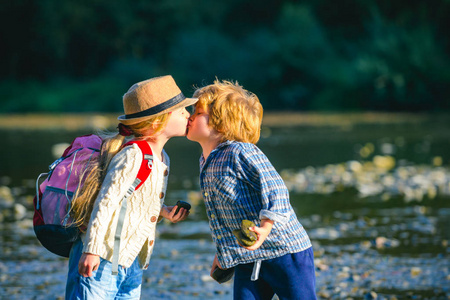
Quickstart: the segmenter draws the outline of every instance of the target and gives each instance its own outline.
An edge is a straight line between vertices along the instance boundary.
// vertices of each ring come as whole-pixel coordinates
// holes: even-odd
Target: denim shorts
[[[98,269],[94,271],[92,277],[84,277],[78,273],[78,264],[82,253],[83,245],[80,238],[72,248],[69,259],[69,269],[66,287],[66,300],[81,299],[85,300],[116,299],[140,299],[142,279],[143,270],[139,266],[137,258],[129,268],[124,268],[119,265],[118,275],[112,275],[112,263],[100,257],[100,264]]]
[[[251,282],[251,277],[254,265],[254,263],[237,265],[235,269],[234,290],[234,300],[270,300],[276,293],[280,300],[313,300],[317,299],[315,291],[315,271],[312,247],[302,251],[297,253],[289,254],[273,259],[262,261],[258,280]]]

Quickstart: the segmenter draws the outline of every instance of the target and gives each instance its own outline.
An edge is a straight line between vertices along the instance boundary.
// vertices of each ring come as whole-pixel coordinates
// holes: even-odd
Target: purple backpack
[[[34,208],[33,226],[36,235],[41,244],[50,251],[58,255],[65,257],[69,257],[70,251],[73,244],[79,237],[81,231],[74,223],[69,214],[72,197],[80,187],[81,188],[86,177],[89,164],[96,160],[100,153],[102,139],[98,136],[92,134],[75,138],[71,145],[64,151],[63,155],[49,166],[49,172],[40,174],[36,182],[36,195],[34,199]],[[138,175],[126,196],[123,200],[121,212],[123,214],[122,209],[126,210],[126,198],[128,197],[143,184],[150,174],[152,167],[153,158],[151,149],[147,142],[141,141],[133,141],[123,145],[126,146],[135,143],[138,145],[144,155]],[[121,225],[120,221],[116,229],[119,233],[118,248],[120,244],[120,237]],[[47,175],[47,178],[39,185],[40,177]]]
[[[96,135],[88,135],[75,138],[71,145],[64,151],[63,155],[49,166],[49,172],[40,174],[36,182],[36,195],[34,199],[35,210],[33,220],[34,230],[37,237],[41,244],[50,251],[61,256],[68,257],[73,243],[76,241],[80,234],[79,228],[72,224],[72,220],[69,215],[71,200],[77,189],[81,187],[89,165],[99,155],[102,139]],[[39,185],[40,177],[47,175],[47,177],[43,183]]]

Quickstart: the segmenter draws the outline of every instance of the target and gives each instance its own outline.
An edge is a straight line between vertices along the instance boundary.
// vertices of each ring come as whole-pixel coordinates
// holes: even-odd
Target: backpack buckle
[[[147,160],[147,162],[149,169],[152,169],[153,165],[153,155],[145,154],[144,157],[145,160]]]

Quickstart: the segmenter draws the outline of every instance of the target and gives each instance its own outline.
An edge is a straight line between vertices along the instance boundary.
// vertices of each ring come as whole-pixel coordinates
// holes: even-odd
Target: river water
[[[450,299],[450,245],[450,123],[448,119],[435,120],[431,118],[421,122],[393,122],[337,125],[293,126],[264,126],[259,146],[267,155],[284,179],[291,192],[291,203],[313,242],[317,281],[317,293],[320,299]],[[0,299],[63,299],[67,268],[67,260],[56,256],[43,248],[36,239],[32,227],[32,201],[35,178],[53,161],[52,150],[55,143],[69,143],[75,137],[89,132],[85,130],[72,131],[52,129],[46,130],[0,130],[4,143],[0,150],[0,282]],[[215,255],[204,207],[198,191],[198,159],[201,152],[199,146],[182,138],[175,138],[168,142],[166,150],[171,158],[171,172],[166,204],[173,204],[178,200],[185,200],[194,205],[189,220],[177,224],[161,223],[158,227],[158,237],[149,269],[144,274],[141,299],[232,299],[232,283],[217,284],[209,276],[210,266]]]

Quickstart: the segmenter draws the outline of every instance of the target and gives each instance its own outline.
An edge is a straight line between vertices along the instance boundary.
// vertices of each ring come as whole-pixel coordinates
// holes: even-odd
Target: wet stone
[[[247,220],[243,220],[241,224],[241,231],[245,238],[246,238],[252,241],[256,241],[257,240],[257,236],[255,232],[249,230],[250,227],[254,227],[256,225],[251,221]]]
[[[241,228],[239,229],[233,230],[233,233],[241,245],[246,246],[248,247],[253,245],[256,241],[257,237],[255,233],[249,230],[249,228],[255,226],[255,224],[251,221],[247,220],[243,220],[241,223]]]

